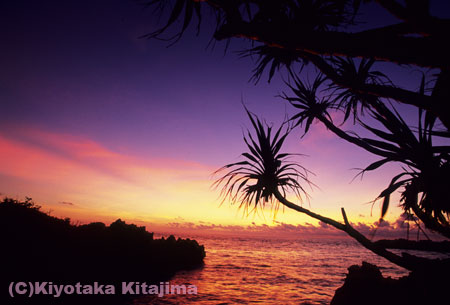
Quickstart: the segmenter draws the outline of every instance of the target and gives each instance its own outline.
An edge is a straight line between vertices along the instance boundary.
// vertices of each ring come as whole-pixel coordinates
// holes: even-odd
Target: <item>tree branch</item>
[[[397,18],[404,21],[404,23],[408,25],[412,31],[411,33],[416,33],[425,36],[431,36],[440,37],[441,40],[445,39],[448,32],[449,20],[437,18],[430,15],[429,5],[429,1],[425,0],[418,0],[408,1],[406,7],[393,0],[377,0],[375,1]]]
[[[366,30],[356,33],[355,32],[355,36],[360,36],[365,37],[369,36],[376,37],[381,37],[386,35],[395,36],[403,35],[408,34],[415,33],[415,31],[410,24],[406,23],[407,22],[403,22],[401,23],[395,24],[373,29]]]
[[[402,20],[408,20],[409,15],[407,9],[402,5],[396,1],[394,0],[376,0],[377,4],[378,3],[384,8],[388,11],[394,16]]]
[[[442,123],[450,130],[450,113],[446,109],[446,105],[444,103],[450,95],[450,90],[448,86],[450,83],[450,75],[449,70],[443,70],[438,79],[439,89],[433,92],[432,96],[425,95],[400,88],[391,86],[374,84],[366,84],[362,85],[353,83],[349,83],[340,77],[332,66],[325,61],[322,57],[306,53],[303,53],[298,55],[312,62],[316,67],[336,84],[341,87],[347,88],[357,93],[367,94],[383,98],[389,98],[405,104],[412,105],[430,112],[439,117]]]
[[[397,255],[376,244],[368,239],[358,231],[351,226],[348,221],[344,209],[342,209],[345,224],[312,212],[289,201],[277,190],[275,190],[274,194],[277,200],[287,207],[321,221],[347,233],[350,236],[356,240],[367,249],[395,264],[409,270],[414,270],[425,267],[428,264],[432,262],[431,260],[410,255],[402,256]]]
[[[384,239],[380,240],[377,240],[375,243],[387,249],[405,249],[412,250],[429,251],[445,253],[450,253],[450,241],[439,241],[423,240],[417,241],[405,239],[399,239],[391,240]]]
[[[450,238],[450,227],[441,225],[438,221],[433,220],[430,216],[421,210],[417,204],[412,204],[411,207],[415,215],[424,223],[425,227],[429,229],[437,232],[448,238]]]
[[[372,58],[379,60],[403,64],[410,64],[433,68],[450,67],[450,48],[439,40],[432,37],[424,37],[420,38],[384,35],[385,36],[364,35],[360,33],[349,33],[333,31],[310,31],[287,25],[283,28],[279,27],[274,29],[274,25],[239,21],[225,24],[215,33],[215,39],[220,40],[233,37],[245,38],[263,43],[270,46],[306,52],[318,55]]]
[[[390,98],[402,103],[416,106],[425,109],[429,108],[432,98],[428,96],[396,87],[383,85],[371,84],[358,85],[358,88],[355,83],[350,83],[344,80],[341,76],[336,73],[335,69],[320,56],[308,54],[300,55],[311,61],[316,67],[336,84],[342,87],[350,89],[358,93],[363,93],[376,96],[382,98]]]
[[[325,116],[321,116],[316,118],[321,121],[328,129],[341,138],[366,150],[372,153],[382,157],[389,158],[395,161],[401,162],[407,165],[414,166],[414,164],[404,159],[398,158],[398,156],[387,151],[379,149],[370,145],[364,141],[359,138],[350,135],[336,126],[329,120]]]

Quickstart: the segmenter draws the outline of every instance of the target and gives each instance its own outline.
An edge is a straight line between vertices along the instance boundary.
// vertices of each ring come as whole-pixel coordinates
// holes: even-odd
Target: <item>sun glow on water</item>
[[[135,300],[133,304],[137,305],[158,304],[207,304],[218,303],[222,300],[227,300],[232,303],[248,304],[253,302],[264,304],[307,304],[312,305],[329,304],[335,290],[342,285],[348,267],[353,264],[361,264],[362,259],[380,266],[384,276],[390,276],[397,278],[408,274],[408,272],[384,260],[365,249],[351,239],[334,239],[286,240],[251,238],[208,238],[196,236],[196,240],[205,245],[206,252],[205,266],[201,269],[179,273],[171,282],[175,284],[192,284],[198,286],[198,294],[189,296],[183,295],[166,296],[162,298],[144,296]]]

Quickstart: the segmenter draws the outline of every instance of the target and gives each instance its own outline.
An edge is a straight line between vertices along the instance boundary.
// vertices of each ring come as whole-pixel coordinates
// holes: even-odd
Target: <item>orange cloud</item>
[[[196,223],[183,221],[179,221],[170,223],[164,227],[150,226],[150,229],[155,228],[162,234],[200,235],[221,236],[257,237],[266,238],[292,239],[311,238],[341,238],[346,237],[350,240],[352,239],[344,232],[322,222],[315,225],[308,223],[294,225],[281,222],[277,222],[273,227],[266,224],[260,224],[252,223],[246,226],[238,225],[229,225],[215,224],[207,222],[198,222]],[[406,238],[407,234],[407,228],[405,219],[402,214],[395,222],[382,221],[382,223],[376,222],[367,224],[362,222],[352,224],[354,228],[367,237],[373,240],[386,239]],[[430,231],[425,229],[427,236],[435,240],[441,240],[442,237]],[[410,236],[416,236],[418,229],[414,224],[410,223]],[[426,238],[421,230],[419,234],[421,238]]]
[[[203,198],[209,187],[208,175],[213,171],[204,165],[189,161],[155,158],[147,160],[113,151],[92,140],[72,135],[54,133],[28,128],[16,129],[13,135],[0,132],[0,178],[6,194],[36,195],[41,200],[55,204],[52,208],[62,210],[60,202],[76,202],[79,209],[85,209],[85,213],[95,211],[94,214],[109,214],[132,215],[137,214],[170,215],[170,204],[176,211],[180,204],[191,205],[197,197]],[[66,205],[66,210],[70,208],[74,209],[74,205]]]
[[[53,210],[56,216],[69,217],[84,221],[106,220],[111,221],[117,218],[134,219],[160,224],[180,222],[176,218],[182,216],[188,222],[198,223],[202,221],[225,225],[249,225],[252,221],[258,225],[267,224],[275,224],[273,214],[265,217],[256,215],[242,217],[243,211],[226,202],[219,208],[218,192],[211,189],[211,174],[215,169],[193,161],[150,157],[145,159],[137,156],[131,151],[126,153],[109,149],[100,143],[84,137],[47,131],[41,129],[20,126],[7,131],[0,130],[0,191],[8,196],[31,196],[46,208]],[[329,181],[323,179],[319,186],[328,191],[315,190],[310,204],[304,203],[310,209],[336,219],[341,219],[340,206],[344,206],[351,221],[359,221],[361,213],[366,214],[370,207],[362,204],[373,198],[370,194],[373,184],[366,187],[348,187],[348,183],[341,175],[338,182],[332,174]],[[292,224],[316,222],[309,217],[286,208],[284,214],[281,210],[276,217],[279,222]],[[375,218],[366,217],[365,222],[373,221]],[[61,204],[61,202],[70,202],[75,204]],[[333,172],[327,168],[325,172]]]

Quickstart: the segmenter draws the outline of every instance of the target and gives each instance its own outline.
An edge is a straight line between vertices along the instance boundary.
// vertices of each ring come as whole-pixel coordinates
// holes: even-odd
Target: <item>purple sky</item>
[[[155,167],[158,159],[167,168],[191,168],[175,162],[195,164],[203,168],[193,174],[194,180],[203,175],[206,182],[211,171],[223,165],[237,160],[244,147],[241,137],[242,129],[250,125],[241,104],[241,97],[250,109],[270,122],[278,124],[283,120],[285,112],[292,113],[292,109],[275,95],[287,89],[278,75],[268,85],[266,73],[256,86],[248,82],[254,65],[250,58],[241,59],[233,52],[246,45],[233,42],[228,53],[224,55],[224,43],[218,43],[214,50],[205,50],[211,34],[205,29],[198,38],[190,31],[174,46],[167,48],[167,42],[137,38],[155,29],[155,21],[150,10],[145,10],[133,1],[122,0],[100,1],[18,1],[3,1],[0,5],[0,26],[2,34],[0,85],[0,134],[11,149],[3,148],[3,155],[16,162],[17,167],[0,160],[0,193],[12,196],[32,196],[56,209],[57,202],[75,202],[74,206],[64,204],[64,212],[82,216],[94,204],[85,198],[91,196],[105,202],[111,198],[88,191],[81,197],[82,189],[64,191],[66,197],[53,189],[64,186],[40,181],[38,176],[14,175],[15,170],[43,171],[38,167],[18,166],[23,162],[12,155],[20,147],[39,152],[38,162],[45,160],[57,173],[64,162],[54,163],[47,161],[56,156],[98,169],[107,167],[110,174],[112,161],[106,166],[98,160],[88,162],[69,148],[78,143],[89,143],[89,149],[113,155],[125,165],[150,163]],[[318,175],[313,179],[323,190],[317,195],[313,194],[312,206],[326,209],[350,203],[354,216],[368,214],[370,208],[363,204],[376,196],[387,183],[395,167],[388,167],[376,175],[348,186],[356,172],[348,169],[364,167],[377,158],[337,139],[317,124],[301,144],[299,140],[300,130],[295,131],[287,143],[287,150],[311,155],[301,162]],[[156,208],[166,198],[162,195],[158,202],[151,201],[139,203],[148,208],[131,207],[130,218],[147,213],[164,216],[167,221],[183,216],[184,212],[175,213],[169,212],[179,208],[179,202],[164,209]],[[416,88],[422,74],[396,68],[390,76],[402,86]],[[208,201],[218,196],[216,191],[202,189],[203,194],[211,193],[202,204],[226,216],[206,219],[225,223],[228,216],[236,217],[236,206],[225,210]],[[94,214],[106,214],[112,209],[114,215],[126,214],[130,205],[122,204],[123,200],[109,204],[103,203]],[[372,25],[393,20],[390,16],[382,15],[376,5],[372,3],[368,19]],[[449,14],[448,1],[438,1],[440,6],[433,6],[433,11],[441,15]],[[84,172],[77,172],[79,179],[93,179]],[[201,197],[200,193],[187,200],[193,205]],[[86,209],[78,214],[70,210],[78,205]],[[198,221],[204,218],[191,216],[188,221]],[[351,201],[347,190],[355,190]],[[285,221],[296,223],[293,217]],[[55,139],[50,146],[48,137]],[[124,190],[122,199],[128,196]],[[181,199],[173,197],[173,202]]]

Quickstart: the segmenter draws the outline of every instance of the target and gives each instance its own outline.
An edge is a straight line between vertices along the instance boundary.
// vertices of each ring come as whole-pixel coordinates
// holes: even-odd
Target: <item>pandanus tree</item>
[[[344,208],[342,208],[343,223],[313,212],[288,200],[286,195],[290,191],[296,195],[301,201],[308,196],[305,186],[312,183],[308,178],[308,170],[290,159],[294,154],[282,152],[281,149],[284,142],[291,130],[291,125],[287,124],[283,133],[283,125],[278,128],[274,134],[272,127],[263,124],[257,116],[246,110],[254,130],[255,136],[249,131],[243,136],[248,150],[241,155],[245,160],[229,164],[217,170],[215,174],[224,174],[214,182],[214,186],[221,187],[221,194],[224,200],[228,199],[233,203],[238,203],[240,208],[247,210],[252,206],[254,210],[259,206],[263,207],[269,203],[278,208],[277,204],[280,203],[289,208],[309,216],[345,232],[368,249],[394,263],[412,271],[418,268],[426,268],[432,261],[419,257],[406,254],[398,255],[393,253],[371,241],[351,226],[347,218]],[[400,183],[407,183],[413,179],[409,178]],[[382,196],[390,196],[385,189]],[[371,170],[373,164],[364,170]],[[402,173],[407,174],[413,176],[413,173]],[[395,176],[394,180],[399,179]]]
[[[296,126],[305,123],[305,133],[308,129],[313,119],[318,120],[338,136],[382,158],[366,167],[362,172],[372,171],[389,162],[398,162],[403,164],[407,169],[393,177],[387,188],[383,190],[378,198],[383,199],[381,217],[384,217],[389,206],[391,194],[402,187],[401,204],[405,211],[416,215],[426,227],[450,238],[449,207],[450,191],[446,186],[450,178],[449,163],[450,149],[449,145],[433,145],[433,134],[438,134],[447,139],[447,134],[435,131],[436,116],[419,107],[418,111],[417,130],[413,131],[392,105],[390,108],[377,98],[372,96],[367,97],[341,89],[336,93],[337,97],[331,94],[326,98],[318,98],[320,86],[324,85],[326,78],[320,75],[314,80],[312,85],[305,84],[296,78],[293,85],[289,85],[295,96],[290,98],[286,93],[282,97],[300,111],[290,119],[296,121]],[[355,120],[378,139],[364,138],[345,132],[333,123],[329,114],[330,108],[344,112],[344,122],[352,111]],[[363,73],[353,73],[357,70],[354,64],[346,66],[357,80],[364,82],[368,81],[379,82],[374,76],[386,78],[382,73],[370,71],[370,65],[361,61],[360,68],[365,69]],[[371,118],[382,125],[385,130],[381,130],[370,126],[364,122],[358,113],[358,106],[361,113],[364,107]],[[323,90],[328,91],[335,89],[335,84],[327,84]],[[424,91],[424,79],[420,91]]]
[[[295,112],[283,126],[275,130],[261,122],[259,118],[247,111],[255,133],[248,132],[244,137],[248,151],[242,154],[243,161],[227,165],[219,171],[223,176],[214,183],[222,188],[222,195],[246,208],[272,203],[282,205],[308,215],[347,233],[367,248],[393,262],[410,270],[427,265],[427,260],[409,255],[397,255],[368,239],[352,227],[342,208],[343,222],[324,217],[288,200],[285,193],[292,191],[299,197],[306,197],[305,184],[309,183],[307,169],[293,162],[290,154],[282,152],[282,145],[292,128],[303,128],[305,133],[310,132],[310,127],[314,120],[324,124],[328,130],[344,140],[381,158],[362,170],[360,174],[376,170],[387,163],[396,162],[404,169],[388,181],[378,197],[382,202],[380,219],[384,218],[391,202],[391,195],[397,191],[401,192],[400,206],[421,225],[450,239],[450,189],[447,184],[450,179],[450,113],[448,105],[450,98],[450,45],[446,42],[450,27],[450,20],[431,15],[429,0],[406,1],[388,0],[188,0],[151,0],[146,5],[157,7],[158,16],[165,16],[165,8],[169,8],[166,22],[163,26],[145,37],[177,41],[196,18],[199,30],[206,15],[216,20],[213,37],[216,41],[236,39],[251,41],[252,46],[239,54],[244,57],[251,56],[257,60],[252,79],[259,82],[265,70],[269,67],[269,83],[275,74],[287,71],[287,86],[291,92],[281,94]],[[373,68],[380,62],[415,69],[431,69],[434,75],[431,81],[422,80],[418,90],[403,88],[390,80],[387,75]],[[358,26],[360,10],[372,2],[378,3],[379,7],[396,19],[396,23],[364,28]],[[411,125],[399,111],[399,105],[410,105],[418,110],[417,120]],[[366,129],[365,136],[341,128],[345,121]],[[311,83],[304,81],[304,75],[307,65],[314,66],[316,75]],[[342,112],[344,122],[335,123],[332,112]],[[176,25],[182,26],[177,32],[164,36]]]
[[[308,170],[296,162],[289,162],[288,160],[293,154],[280,152],[284,142],[291,129],[289,124],[283,132],[283,125],[277,129],[273,135],[273,127],[266,126],[253,114],[246,109],[249,118],[256,133],[254,138],[249,130],[243,139],[249,151],[241,154],[246,160],[226,165],[214,173],[217,174],[227,170],[227,172],[213,184],[217,187],[222,186],[221,194],[224,199],[230,199],[232,203],[239,202],[239,207],[248,212],[249,206],[254,206],[255,212],[258,206],[263,206],[267,203],[274,204],[281,202],[280,198],[285,198],[288,191],[294,192],[298,198],[307,197],[308,194],[300,181],[311,184],[308,178]],[[275,206],[275,211],[278,207],[279,206]]]

